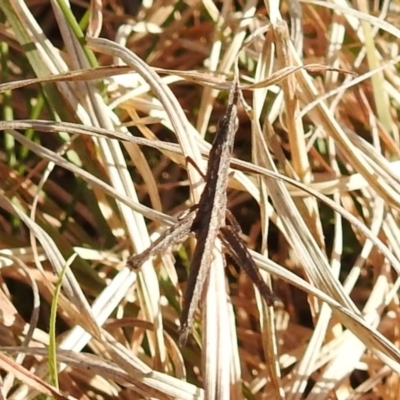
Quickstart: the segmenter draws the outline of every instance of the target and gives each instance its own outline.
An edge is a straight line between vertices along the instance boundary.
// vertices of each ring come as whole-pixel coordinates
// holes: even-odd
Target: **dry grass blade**
[[[203,391],[188,383],[180,381],[172,377],[150,369],[139,360],[129,361],[130,365],[135,364],[135,370],[130,366],[127,370],[117,363],[109,360],[106,361],[100,357],[89,353],[83,353],[79,354],[69,351],[63,350],[59,350],[58,355],[59,361],[66,364],[71,368],[75,369],[77,373],[85,374],[89,372],[90,376],[98,375],[111,380],[127,388],[134,387],[138,387],[143,396],[147,395],[151,392],[153,395],[163,399],[175,398],[185,400],[204,399]],[[2,347],[2,351],[9,353],[20,351],[26,355],[34,355],[46,357],[46,352],[39,348],[24,348]],[[71,397],[65,397],[68,399],[74,399]]]
[[[63,258],[57,247],[49,235],[34,222],[30,220],[28,216],[12,204],[4,197],[0,195],[0,206],[9,212],[15,214],[29,226],[30,230],[40,242],[46,253],[47,257],[52,264],[56,273],[61,274],[62,269],[66,262]],[[83,294],[80,287],[76,281],[74,275],[70,274],[67,271],[66,278],[63,283],[63,286],[71,302],[76,306],[79,311],[76,316],[80,315],[79,322],[95,335],[98,336],[99,334],[98,326],[92,322],[93,320],[89,304]],[[50,287],[51,291],[55,289]]]
[[[0,244],[0,369],[4,379],[1,396],[31,400],[40,394],[56,398],[105,398],[303,400],[353,399],[386,400],[398,398],[400,354],[398,329],[400,274],[399,108],[398,39],[396,1],[370,2],[278,1],[146,1],[91,2],[91,15],[84,3],[18,1],[0,0],[2,18],[1,71]],[[223,254],[225,242],[211,243],[213,254],[202,308],[194,313],[194,327],[185,347],[179,348],[179,317],[189,269],[196,253],[192,238],[152,257],[139,272],[124,267],[131,254],[138,254],[188,214],[181,214],[199,200],[205,183],[200,173],[213,156],[211,142],[221,116],[226,112],[235,59],[238,63],[241,97],[237,111],[239,121],[226,189],[228,218],[219,217],[229,243],[241,242],[240,251]],[[251,257],[282,303],[281,307],[267,308],[239,264]],[[77,254],[64,280],[51,330],[48,326],[55,283],[67,259]],[[50,348],[57,352],[59,390],[49,384]],[[229,236],[240,225],[242,238]]]
[[[193,133],[187,120],[182,111],[181,107],[178,103],[168,87],[163,85],[157,75],[141,60],[133,53],[111,41],[103,39],[87,38],[88,44],[92,49],[120,58],[130,66],[141,74],[149,84],[158,96],[164,107],[174,126],[177,137],[181,145],[183,153],[186,158],[191,158],[197,165],[201,165],[201,158],[196,146],[193,142],[194,138],[190,132]],[[190,176],[192,181],[195,182],[199,179],[197,170],[193,168]]]
[[[185,117],[181,111],[181,109],[167,87],[163,87],[157,75],[142,62],[138,57],[113,43],[104,40],[89,38],[88,41],[92,48],[118,57],[138,71],[146,80],[159,97],[174,126],[177,137],[186,159],[190,157],[197,165],[201,165],[201,159],[197,147],[192,147],[195,145],[194,136],[186,134],[191,132]],[[205,371],[205,375],[210,378],[205,381],[207,382],[206,391],[212,397],[214,392],[224,397],[229,393],[229,387],[228,382],[229,374],[224,361],[229,354],[228,352],[229,346],[222,345],[224,342],[223,338],[230,337],[226,329],[229,325],[225,324],[220,326],[216,331],[214,328],[212,336],[216,338],[215,343],[221,343],[217,348],[205,345],[206,357],[207,361],[202,364]],[[221,295],[216,301],[212,294],[214,290],[218,292],[218,285],[223,288],[223,275],[216,274],[206,281],[205,291],[206,304],[213,304],[214,309],[218,310],[219,319],[226,314],[226,302],[224,296]],[[214,266],[210,271],[221,271],[223,266],[222,259],[219,257],[213,261]],[[197,170],[192,168],[188,170],[192,183],[198,176]],[[206,329],[213,327],[211,319],[204,324]],[[197,189],[194,189],[195,200],[198,199]],[[206,312],[206,318],[210,318],[210,314]],[[204,337],[210,336],[208,332]],[[209,343],[205,340],[205,344]]]
[[[368,321],[370,319],[376,316],[372,313],[363,317],[342,306],[323,291],[317,289],[312,285],[290,272],[282,270],[280,266],[270,260],[267,260],[256,253],[251,253],[259,267],[274,275],[278,276],[282,279],[289,282],[293,285],[298,287],[317,297],[331,306],[343,323],[350,330],[370,348],[383,353],[381,356],[387,361],[396,373],[400,371],[398,363],[400,359],[400,352],[388,339],[374,329]]]
[[[56,390],[47,383],[39,378],[33,373],[21,366],[20,364],[10,361],[10,359],[3,354],[0,354],[0,368],[16,376],[19,380],[23,382],[27,385],[33,390],[35,390],[43,394],[51,397],[57,400],[74,400],[75,397],[63,395],[60,391]]]

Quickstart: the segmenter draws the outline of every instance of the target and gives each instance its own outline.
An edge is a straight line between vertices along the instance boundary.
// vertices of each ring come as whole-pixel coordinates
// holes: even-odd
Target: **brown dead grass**
[[[19,3],[2,0],[1,51],[3,134],[0,177],[1,236],[0,343],[1,396],[12,399],[38,398],[39,393],[53,398],[125,399],[395,399],[399,398],[398,303],[400,178],[399,172],[399,28],[395,1],[381,3],[380,8],[365,0],[346,10],[336,2],[266,2],[149,1],[139,8],[136,17],[129,13],[134,2],[92,3],[92,14],[82,33],[76,24],[90,5],[76,1],[71,12],[52,2],[27,2],[30,12]],[[228,205],[240,223],[255,260],[284,304],[275,310],[266,307],[246,276],[229,263],[224,271],[223,255],[216,254],[191,339],[183,349],[177,346],[179,309],[193,248],[192,238],[171,252],[146,263],[137,274],[124,266],[129,254],[144,250],[177,216],[199,198],[203,182],[188,157],[203,170],[218,119],[224,113],[233,67],[238,62],[243,97],[228,196]],[[296,3],[303,13],[296,20]]]

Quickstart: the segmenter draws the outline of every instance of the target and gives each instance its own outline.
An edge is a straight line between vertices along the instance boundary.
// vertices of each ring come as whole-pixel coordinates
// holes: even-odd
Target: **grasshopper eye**
[[[239,120],[237,116],[236,117],[234,123],[234,131],[237,131],[239,127]]]

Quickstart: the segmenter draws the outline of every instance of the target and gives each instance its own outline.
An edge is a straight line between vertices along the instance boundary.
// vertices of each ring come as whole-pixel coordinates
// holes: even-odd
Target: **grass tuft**
[[[2,39],[0,47],[1,104],[0,211],[0,346],[1,396],[5,398],[108,399],[369,399],[397,399],[400,358],[398,324],[400,178],[398,67],[400,58],[397,2],[354,2],[354,6],[316,0],[275,2],[133,1],[79,3],[0,0]],[[134,271],[125,266],[128,256],[141,252],[199,198],[203,187],[202,176],[218,121],[224,112],[236,62],[238,66],[242,95],[227,203],[244,231],[244,239],[266,281],[271,283],[283,306],[267,308],[248,278],[217,252],[202,303],[195,316],[194,329],[185,347],[178,347],[179,313],[194,246],[192,237]]]

